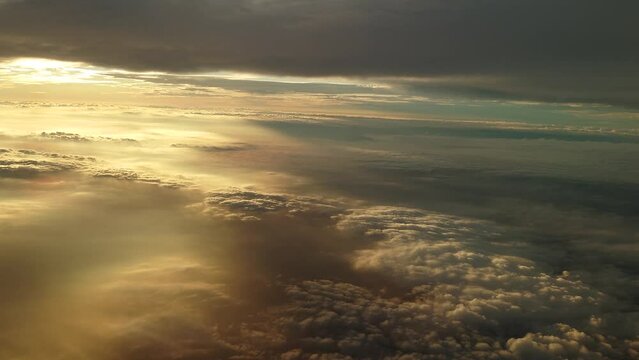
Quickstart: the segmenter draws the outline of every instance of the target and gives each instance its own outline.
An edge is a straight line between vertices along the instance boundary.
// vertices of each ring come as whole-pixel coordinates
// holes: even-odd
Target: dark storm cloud
[[[224,0],[220,1],[126,0],[66,0],[53,2],[44,0],[24,0],[3,3],[0,13],[0,56],[37,56],[79,60],[125,68],[149,70],[192,71],[206,69],[223,69],[304,75],[364,75],[415,76],[452,75],[500,75],[515,80],[515,95],[532,86],[534,95],[539,90],[565,88],[566,92],[554,97],[583,98],[606,101],[612,92],[623,97],[612,102],[636,104],[636,96],[628,100],[624,92],[636,93],[638,51],[635,45],[639,39],[636,16],[639,6],[635,1],[541,1],[482,1],[354,0],[340,1]],[[593,95],[572,93],[584,88],[593,88]],[[530,81],[530,74],[541,80]]]

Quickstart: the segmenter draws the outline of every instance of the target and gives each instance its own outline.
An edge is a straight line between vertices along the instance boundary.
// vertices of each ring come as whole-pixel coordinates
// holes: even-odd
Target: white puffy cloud
[[[564,359],[599,359],[620,358],[635,359],[639,358],[636,348],[636,341],[628,340],[622,343],[613,338],[608,338],[600,334],[588,334],[565,324],[556,324],[543,333],[529,333],[521,338],[507,340],[507,347],[517,358],[525,360]]]
[[[334,344],[351,345],[357,343],[360,351],[377,353],[385,349],[395,349],[397,354],[447,354],[445,358],[481,358],[480,353],[486,351],[486,358],[510,357],[529,359],[532,354],[542,354],[548,358],[623,358],[632,352],[629,346],[613,336],[607,336],[601,325],[609,316],[602,308],[608,308],[614,313],[614,301],[566,271],[554,275],[545,264],[514,255],[511,247],[499,247],[492,244],[502,234],[502,229],[491,223],[410,209],[378,207],[356,210],[342,216],[338,225],[342,230],[363,234],[377,240],[373,247],[356,252],[352,263],[357,269],[381,273],[410,290],[396,299],[384,299],[353,285],[322,282],[293,287],[290,291],[303,304],[294,310],[307,309],[308,318],[302,321],[301,332],[310,331],[315,339],[338,331]],[[542,332],[550,328],[553,332],[562,331],[563,340],[552,341],[551,336]],[[377,350],[370,350],[370,339],[373,334],[382,336]],[[583,341],[577,346],[564,338],[581,334]],[[636,329],[625,335],[629,338],[638,336]],[[632,322],[635,316],[630,316],[626,321]],[[576,330],[565,323],[581,328]]]
[[[131,359],[460,359],[631,359],[639,354],[639,315],[630,308],[623,309],[610,297],[564,269],[557,269],[522,250],[516,241],[502,241],[514,232],[490,222],[404,208],[374,207],[347,210],[345,203],[286,194],[273,194],[234,188],[205,194],[206,211],[230,220],[232,252],[222,238],[212,241],[208,228],[194,229],[209,218],[199,219],[188,226],[199,239],[192,244],[198,261],[153,261],[123,270],[102,282],[90,313],[101,324],[110,324],[97,342],[116,358]],[[102,170],[105,177],[163,185],[163,180],[147,180],[135,172]],[[328,268],[341,264],[334,259],[349,261],[349,270]],[[97,351],[94,358],[110,358]],[[262,220],[245,224],[237,220]],[[243,283],[256,287],[247,290]],[[342,243],[336,245],[332,235]]]
[[[218,357],[285,359],[624,359],[636,358],[639,346],[637,329],[631,325],[639,318],[633,312],[619,318],[620,309],[613,299],[584,282],[568,271],[556,271],[539,260],[520,256],[515,245],[505,247],[497,240],[512,233],[490,222],[402,208],[378,207],[350,210],[337,207],[318,216],[333,217],[340,232],[354,238],[364,237],[369,239],[365,248],[352,253],[352,264],[356,272],[381,274],[384,279],[378,287],[343,279],[316,279],[300,280],[281,277],[273,281],[284,289],[278,304],[242,320],[234,319],[224,332],[217,322],[211,344],[225,344],[226,353],[218,353]],[[270,215],[287,215],[277,218],[297,222],[300,218],[289,215],[291,210],[324,208],[325,203],[290,195],[266,194],[247,190],[231,189],[210,194],[206,201],[212,208],[229,210],[231,220],[243,216],[261,216],[264,222],[273,220]],[[618,325],[627,329],[614,335],[609,329]]]
[[[323,354],[328,355],[337,353],[355,358],[421,358],[500,358],[503,354],[507,359],[510,354],[490,336],[482,336],[475,331],[464,326],[438,317],[433,310],[433,304],[427,301],[380,297],[361,287],[350,284],[322,280],[310,281],[288,287],[287,294],[293,301],[292,305],[279,313],[279,324],[294,345],[300,349],[306,358]]]
[[[540,359],[615,359],[636,358],[636,342],[631,339],[623,340],[597,332],[595,326],[582,331],[562,323],[549,325],[538,332],[509,337],[503,334],[509,330],[485,326],[488,318],[498,312],[508,317],[508,309],[494,307],[493,314],[474,312],[460,304],[464,295],[454,286],[442,286],[435,289],[418,288],[400,298],[379,296],[364,288],[351,284],[320,280],[291,285],[286,292],[292,303],[274,314],[276,323],[291,349],[284,353],[286,358],[307,359],[322,357],[337,358],[337,354],[356,359]],[[501,324],[505,327],[525,326],[522,321],[543,323],[550,320],[540,317],[536,319],[520,319],[510,324]]]

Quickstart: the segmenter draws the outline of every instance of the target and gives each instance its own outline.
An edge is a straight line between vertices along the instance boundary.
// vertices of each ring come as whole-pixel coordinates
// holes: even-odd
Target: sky
[[[638,3],[634,1],[376,0],[0,0],[0,359],[29,360],[414,359],[639,359],[639,47]]]

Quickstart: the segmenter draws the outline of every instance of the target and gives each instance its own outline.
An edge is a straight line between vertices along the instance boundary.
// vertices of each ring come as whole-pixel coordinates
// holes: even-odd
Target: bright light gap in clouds
[[[141,78],[151,78],[169,75],[197,78],[217,78],[233,80],[239,80],[295,84],[310,84],[317,83],[337,85],[353,85],[373,87],[378,87],[383,85],[365,84],[343,78],[315,78],[311,79],[300,77],[260,75],[255,73],[245,73],[224,71],[176,74],[155,71],[135,72],[119,69],[110,69],[94,66],[80,62],[72,62],[39,58],[19,58],[6,60],[0,63],[0,75],[12,81],[35,84],[42,83],[106,83],[110,75],[135,75]]]

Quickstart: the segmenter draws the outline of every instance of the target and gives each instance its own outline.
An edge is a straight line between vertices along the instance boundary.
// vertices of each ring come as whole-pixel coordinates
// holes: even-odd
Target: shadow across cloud
[[[533,250],[545,245],[526,230],[477,219],[415,209],[384,206],[354,206],[345,199],[320,198],[236,188],[222,189],[209,193],[165,188],[147,183],[87,177],[69,188],[67,211],[53,210],[25,225],[0,224],[3,228],[1,289],[15,289],[3,299],[1,335],[15,340],[0,353],[37,358],[42,353],[73,354],[59,344],[72,344],[74,349],[97,359],[165,359],[244,358],[314,359],[319,358],[454,359],[622,359],[636,357],[638,308],[582,280],[580,275]],[[28,328],[17,324],[24,313],[34,325],[29,342],[40,340],[43,345],[37,349],[19,341]],[[81,315],[61,321],[68,310]],[[39,254],[43,261],[29,261]],[[20,277],[11,276],[20,268]]]
[[[306,140],[306,144],[278,154],[285,160],[277,172],[313,179],[287,194],[255,187],[197,190],[178,176],[161,176],[152,171],[120,169],[90,156],[26,149],[0,149],[0,175],[14,207],[36,200],[41,203],[0,222],[0,358],[40,359],[55,354],[62,358],[121,359],[424,359],[631,359],[639,357],[639,321],[636,243],[637,206],[631,202],[637,190],[628,161],[633,144],[602,141],[566,141],[488,137],[423,135],[414,121],[392,126],[356,119],[363,127],[341,120],[313,138],[318,120],[311,127],[280,125],[281,133]],[[38,145],[81,148],[70,132]],[[241,165],[253,171],[280,165],[248,158]],[[604,171],[574,171],[606,159]],[[208,151],[202,148],[168,149],[168,140],[159,152]],[[534,159],[523,157],[530,148],[536,151]],[[346,138],[330,134],[346,128]],[[611,177],[621,168],[623,181]],[[25,172],[20,179],[12,171]]]

